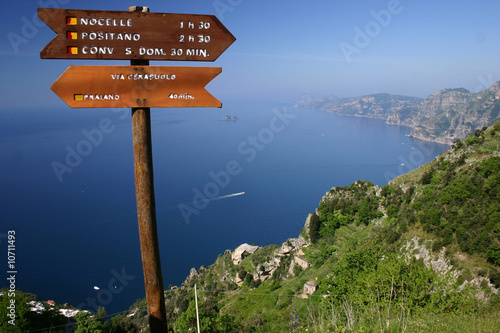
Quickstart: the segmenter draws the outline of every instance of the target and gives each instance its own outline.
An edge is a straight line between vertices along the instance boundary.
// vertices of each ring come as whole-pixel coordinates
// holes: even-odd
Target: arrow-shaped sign
[[[236,39],[214,15],[207,15],[159,13],[139,12],[38,8],[38,17],[58,34],[40,53],[41,59],[99,59],[122,60],[140,59],[155,60],[210,61],[215,61]]]
[[[91,108],[154,107],[222,107],[221,103],[203,88],[222,71],[221,67],[178,67],[156,66],[71,66],[52,84],[51,89],[72,108]]]

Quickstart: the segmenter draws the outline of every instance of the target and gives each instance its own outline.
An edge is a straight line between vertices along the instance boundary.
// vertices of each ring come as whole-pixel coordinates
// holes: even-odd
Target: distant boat
[[[235,116],[232,117],[228,115],[226,116],[225,117],[220,119],[220,120],[233,121],[238,120],[238,118],[239,117]]]

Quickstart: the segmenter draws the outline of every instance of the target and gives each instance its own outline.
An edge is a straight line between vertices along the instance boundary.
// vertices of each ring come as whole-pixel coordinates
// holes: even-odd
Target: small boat
[[[233,121],[238,120],[238,117],[236,116],[232,116],[232,117],[228,115],[225,117],[220,119],[220,120]]]

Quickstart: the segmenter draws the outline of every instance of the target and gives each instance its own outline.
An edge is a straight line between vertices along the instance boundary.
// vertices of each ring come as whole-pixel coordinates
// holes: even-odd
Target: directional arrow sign
[[[44,8],[38,8],[38,17],[58,34],[40,53],[41,59],[95,59],[128,60],[135,59],[158,60],[206,61],[215,61],[236,39],[214,15],[205,15],[160,13],[88,10],[79,10]]]
[[[222,71],[221,67],[179,67],[157,66],[70,66],[56,81],[50,88],[72,108],[116,108],[129,107],[133,108],[140,107],[222,107],[221,103],[203,88]]]

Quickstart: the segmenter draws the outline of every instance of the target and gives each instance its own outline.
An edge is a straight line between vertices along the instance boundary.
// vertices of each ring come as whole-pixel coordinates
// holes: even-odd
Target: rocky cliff
[[[472,93],[463,88],[453,89],[443,89],[428,96],[425,100],[414,97],[386,94],[376,94],[353,98],[338,98],[333,96],[311,99],[302,98],[295,106],[329,111],[334,114],[377,118],[383,119],[389,124],[409,126],[413,129],[409,135],[421,139],[448,144],[452,144],[455,140],[465,138],[467,134],[481,128],[489,126],[499,119],[500,103],[500,82],[497,82],[487,89],[478,93]]]

